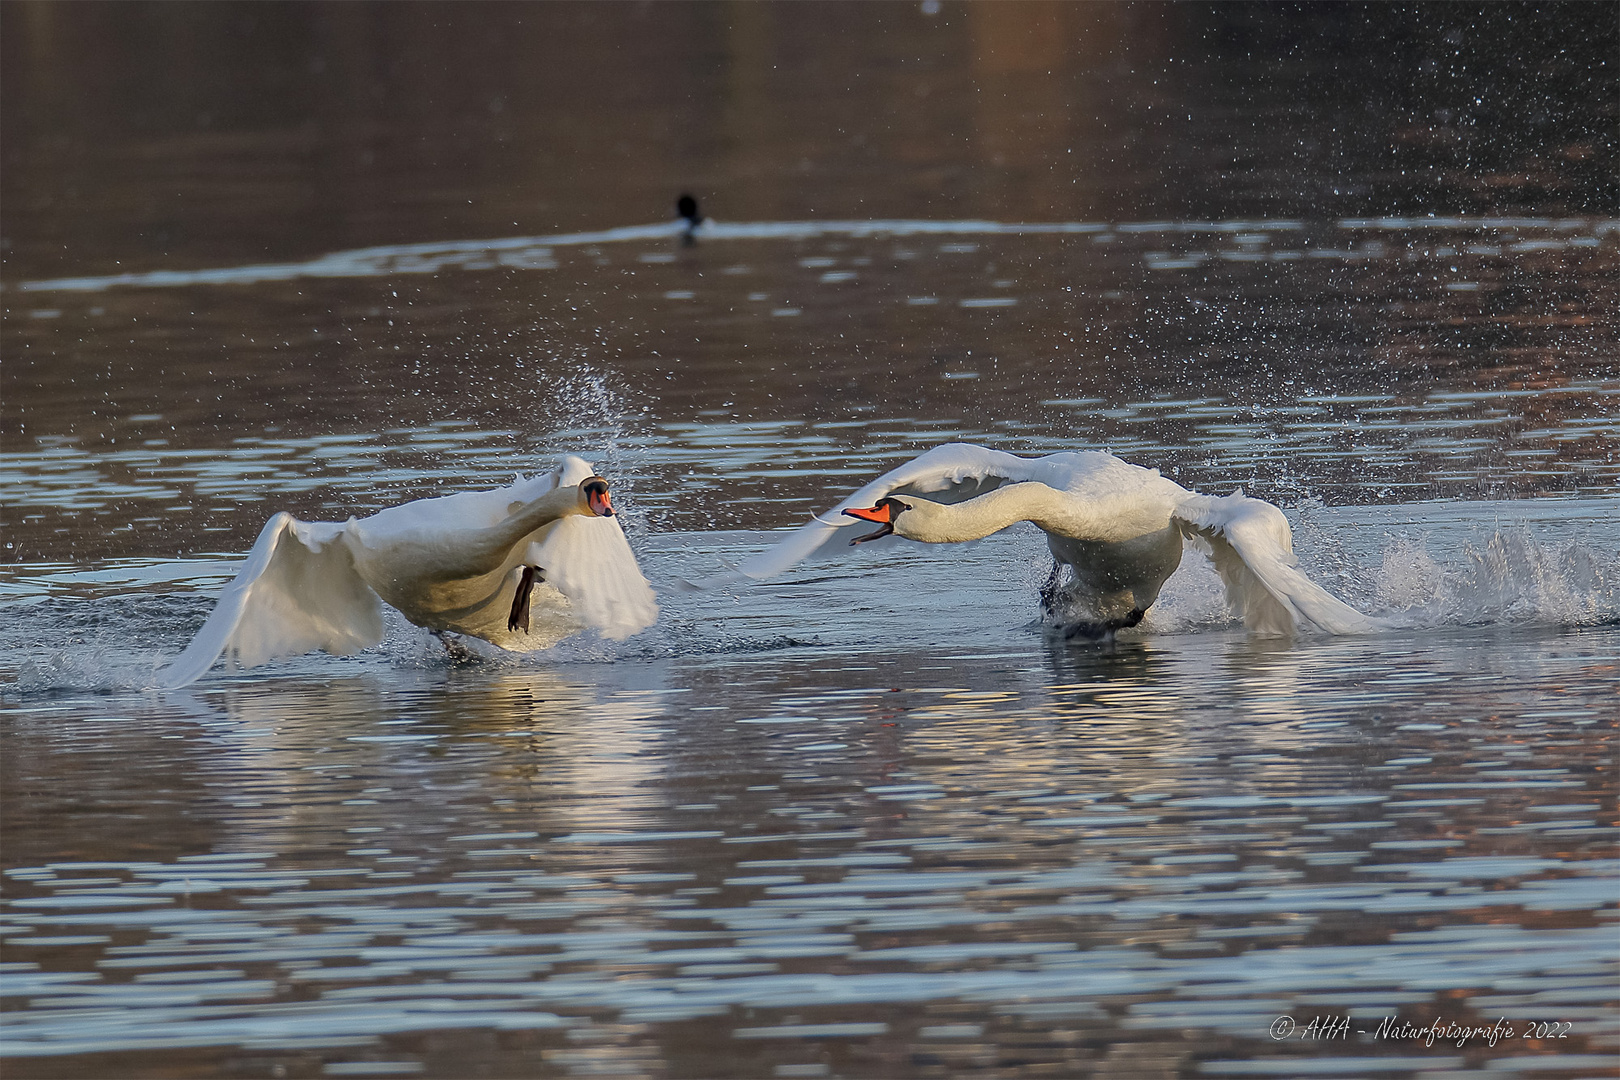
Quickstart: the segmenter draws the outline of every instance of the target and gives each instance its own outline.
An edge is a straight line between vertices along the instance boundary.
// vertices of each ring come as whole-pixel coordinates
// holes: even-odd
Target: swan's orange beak
[[[607,482],[599,477],[593,477],[582,484],[581,489],[584,494],[588,508],[594,516],[608,517],[615,514],[611,504]]]
[[[843,510],[843,514],[863,520],[879,523],[882,527],[877,531],[854,538],[849,542],[851,546],[878,539],[894,533],[893,521],[896,504],[893,499],[883,499],[871,508],[851,508]]]
[[[892,506],[886,502],[881,502],[872,508],[850,508],[843,511],[845,515],[882,524],[892,524]]]

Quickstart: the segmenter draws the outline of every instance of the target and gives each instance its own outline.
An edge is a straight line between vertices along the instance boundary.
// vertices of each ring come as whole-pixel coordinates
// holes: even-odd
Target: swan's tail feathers
[[[249,666],[318,649],[342,656],[379,643],[385,633],[380,600],[357,574],[347,547],[337,540],[344,526],[303,522],[279,512],[266,524],[235,579],[225,587],[212,613],[179,659],[157,672],[157,685],[164,690],[183,687],[203,676],[223,653],[230,652],[240,664]]]
[[[1238,493],[1226,497],[1192,496],[1180,504],[1172,516],[1185,535],[1204,541],[1224,585],[1229,602],[1252,633],[1287,636],[1297,629],[1313,629],[1336,634],[1359,634],[1377,632],[1383,624],[1349,606],[1310,580],[1300,568],[1292,550],[1291,530],[1281,510],[1267,502]]]
[[[546,568],[546,580],[568,599],[577,618],[611,640],[622,640],[655,623],[659,612],[654,591],[643,576],[616,517],[590,517],[571,515],[558,519],[534,553],[535,561]]]

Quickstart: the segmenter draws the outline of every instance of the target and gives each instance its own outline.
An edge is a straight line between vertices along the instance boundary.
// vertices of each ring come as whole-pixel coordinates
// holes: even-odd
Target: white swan
[[[236,578],[225,587],[216,607],[180,658],[156,674],[159,688],[179,688],[199,678],[227,650],[245,667],[319,648],[341,656],[375,645],[383,638],[382,602],[398,609],[409,621],[432,630],[476,636],[513,652],[543,649],[588,626],[615,640],[630,636],[655,621],[659,608],[614,516],[606,482],[584,460],[568,455],[557,470],[503,488],[414,501],[340,524],[303,522],[282,511],[267,522]]]
[[[844,519],[817,516],[780,543],[701,585],[772,576],[808,557],[856,519],[880,523],[881,529],[850,541],[852,545],[893,535],[930,544],[978,540],[1020,521],[1031,521],[1045,532],[1055,565],[1041,595],[1045,613],[1062,624],[1067,636],[1101,637],[1138,624],[1180,562],[1185,539],[1206,550],[1223,581],[1228,601],[1253,633],[1283,635],[1305,628],[1344,634],[1374,632],[1380,625],[1311,582],[1297,565],[1287,520],[1276,506],[1240,493],[1218,498],[1191,492],[1158,473],[1098,451],[1068,452],[1031,459],[968,444],[941,445],[862,487],[834,508]]]

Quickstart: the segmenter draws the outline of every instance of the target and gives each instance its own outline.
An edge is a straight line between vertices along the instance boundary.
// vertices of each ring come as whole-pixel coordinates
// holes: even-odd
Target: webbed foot
[[[544,582],[543,568],[525,565],[514,598],[508,622],[508,631],[514,631],[520,628],[527,634],[530,628],[530,603],[533,587],[538,582]]]
[[[451,661],[455,663],[466,663],[477,659],[476,655],[459,640],[446,631],[434,631],[435,636],[439,639]]]
[[[1081,638],[1093,641],[1104,640],[1111,643],[1117,630],[1138,626],[1146,614],[1144,609],[1133,609],[1126,616],[1105,620],[1076,622],[1063,626],[1063,636],[1066,641]]]
[[[1061,596],[1062,563],[1054,559],[1051,571],[1039,592],[1039,598],[1043,614],[1047,616],[1053,616]]]

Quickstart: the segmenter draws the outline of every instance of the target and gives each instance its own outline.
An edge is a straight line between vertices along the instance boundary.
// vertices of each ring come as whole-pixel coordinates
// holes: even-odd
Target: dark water
[[[887,218],[1122,221],[1471,214],[1612,216],[1620,196],[1615,170],[1615,18],[1602,4],[1529,5],[1178,5],[944,4],[932,15],[918,5],[728,4],[364,5],[11,5],[3,48],[6,280],[291,259],[369,245],[575,231],[663,218],[687,187],[722,221]]]
[[[1469,632],[1276,650],[1234,638],[1133,643],[1107,659],[1031,645],[920,652],[802,647],[550,669],[324,672],[228,680],[179,697],[37,702],[7,716],[11,984],[28,1008],[7,1015],[7,1042],[16,1075],[173,1075],[178,1070],[319,1075],[323,1063],[378,1062],[377,1074],[503,1075],[922,1076],[953,1072],[1311,1075],[1328,1069],[1454,1075],[1600,1075],[1612,1065],[1614,898],[1612,736],[1615,633]],[[1389,1015],[1472,1026],[1506,1017],[1519,1034],[1496,1044],[1375,1035]],[[1360,1031],[1343,1040],[1269,1039],[1276,1018],[1349,1017]],[[1523,1039],[1531,1023],[1554,1021],[1562,1039]],[[1571,687],[1554,702],[1540,689],[1553,679]]]
[[[1619,1072],[1615,732],[1620,706],[1618,27],[1611,7],[1044,5],[10,5],[2,6],[0,561],[0,1047],[6,1076],[1617,1076]],[[544,469],[577,451],[611,477],[630,537],[664,607],[659,625],[620,644],[577,638],[547,655],[452,664],[436,641],[398,620],[377,650],[217,672],[184,693],[149,691],[153,669],[183,647],[271,512],[325,521]],[[1030,526],[960,549],[890,547],[720,594],[678,587],[759,548],[882,469],[955,438],[1027,453],[1102,447],[1209,492],[1241,487],[1286,508],[1306,570],[1393,629],[1367,638],[1250,641],[1231,622],[1212,571],[1190,557],[1138,634],[1109,650],[1052,643],[1030,628],[1046,556]],[[664,220],[684,189],[716,219],[688,246]]]

